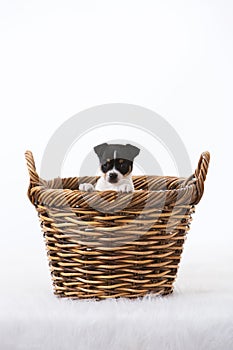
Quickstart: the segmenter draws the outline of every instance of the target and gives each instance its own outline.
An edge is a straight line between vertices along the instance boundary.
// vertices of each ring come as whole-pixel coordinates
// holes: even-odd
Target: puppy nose
[[[109,173],[109,177],[111,180],[115,180],[117,177],[117,173],[111,172],[113,173]]]

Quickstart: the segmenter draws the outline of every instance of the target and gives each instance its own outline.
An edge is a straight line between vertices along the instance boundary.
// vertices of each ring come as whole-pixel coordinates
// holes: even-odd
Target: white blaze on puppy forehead
[[[116,155],[117,151],[115,149],[114,154],[114,159],[116,159]]]

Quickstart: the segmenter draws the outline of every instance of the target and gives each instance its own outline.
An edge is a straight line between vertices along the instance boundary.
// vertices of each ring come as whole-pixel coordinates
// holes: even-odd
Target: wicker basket
[[[202,197],[210,156],[208,152],[204,152],[200,158],[197,169],[194,174],[188,178],[184,178],[157,176],[133,176],[135,192],[128,194],[120,194],[113,191],[95,192],[83,192],[78,190],[80,183],[89,182],[93,184],[97,181],[98,177],[58,178],[48,181],[41,179],[37,174],[32,153],[28,150],[25,154],[30,178],[28,194],[30,200],[37,210],[44,234],[55,294],[61,297],[105,299],[115,297],[138,297],[148,294],[165,295],[173,292],[173,284],[176,277],[186,235],[190,225],[192,214],[196,205]]]

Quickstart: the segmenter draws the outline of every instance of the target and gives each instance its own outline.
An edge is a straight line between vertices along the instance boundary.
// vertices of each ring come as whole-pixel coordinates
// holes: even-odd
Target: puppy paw
[[[118,192],[126,193],[133,192],[133,190],[132,186],[131,186],[127,184],[122,184],[124,185],[120,185],[118,188]]]
[[[88,183],[84,183],[79,185],[79,190],[82,191],[86,191],[91,192],[95,190],[94,186],[92,184]]]

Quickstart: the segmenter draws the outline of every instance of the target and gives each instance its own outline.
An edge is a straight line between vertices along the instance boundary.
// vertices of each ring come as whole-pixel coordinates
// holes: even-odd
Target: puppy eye
[[[123,169],[127,167],[127,164],[124,162],[120,164],[120,167]]]
[[[107,171],[110,165],[110,162],[107,162],[102,165],[102,169],[103,171]]]

